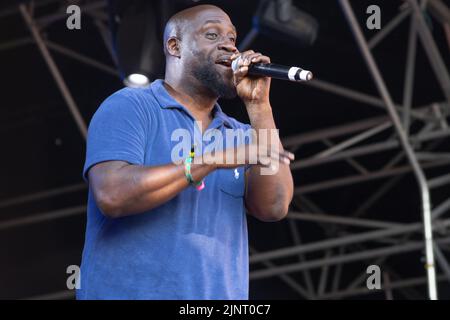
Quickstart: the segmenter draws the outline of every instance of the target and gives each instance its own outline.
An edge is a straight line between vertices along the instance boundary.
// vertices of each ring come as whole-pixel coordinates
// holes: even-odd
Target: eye
[[[234,37],[230,37],[230,39],[234,44],[236,41],[236,39]]]
[[[215,40],[217,37],[218,36],[217,33],[207,33],[207,35],[206,33],[207,37],[213,40]]]

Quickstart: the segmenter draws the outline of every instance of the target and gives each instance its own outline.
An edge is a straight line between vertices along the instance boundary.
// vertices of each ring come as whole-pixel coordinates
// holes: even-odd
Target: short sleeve
[[[119,91],[108,98],[104,101],[94,115],[89,125],[87,141],[86,159],[83,171],[83,179],[88,180],[87,174],[90,168],[96,164],[106,161],[123,161],[133,164],[144,164],[145,157],[147,130],[149,126],[149,116],[145,113],[145,109],[139,104],[139,100],[130,95]]]

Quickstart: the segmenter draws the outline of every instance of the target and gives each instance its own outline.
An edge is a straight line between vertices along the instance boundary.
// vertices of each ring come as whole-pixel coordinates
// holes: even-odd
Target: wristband
[[[198,182],[195,182],[192,176],[191,171],[191,165],[195,156],[194,147],[192,147],[191,150],[189,157],[185,159],[184,164],[185,175],[187,180],[189,184],[193,185],[199,191],[201,191],[205,186],[204,181],[202,180]]]

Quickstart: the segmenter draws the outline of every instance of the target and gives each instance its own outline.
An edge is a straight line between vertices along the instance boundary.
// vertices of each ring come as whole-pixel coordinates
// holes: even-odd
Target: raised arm
[[[283,218],[287,215],[289,205],[293,195],[293,180],[289,166],[289,161],[286,161],[284,165],[282,161],[272,175],[261,175],[261,166],[253,166],[247,173],[247,185],[245,198],[246,202],[246,206],[250,214],[263,221],[277,221]],[[257,132],[258,139],[261,138],[260,132],[264,133],[265,128],[269,137],[270,135],[270,130],[276,130],[269,98],[270,86],[271,79],[267,77],[254,77],[248,76],[248,66],[252,63],[270,63],[270,58],[261,54],[250,50],[245,52],[233,55],[230,59],[235,60],[240,54],[239,68],[234,71],[234,78],[238,94],[245,104],[252,126]],[[284,151],[277,133],[275,141],[268,137],[266,141],[258,141],[258,145],[265,144],[268,150],[275,148],[281,153],[285,153],[291,161],[294,155]]]

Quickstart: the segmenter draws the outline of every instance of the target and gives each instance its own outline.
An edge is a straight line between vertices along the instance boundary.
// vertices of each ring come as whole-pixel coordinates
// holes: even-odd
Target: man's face
[[[211,9],[199,13],[193,21],[190,34],[187,38],[189,42],[183,45],[189,53],[184,58],[187,72],[195,78],[205,87],[218,96],[224,98],[234,98],[236,95],[236,89],[233,80],[233,74],[229,57],[237,50],[235,46],[236,36],[236,31],[228,16],[223,11],[216,9]]]

